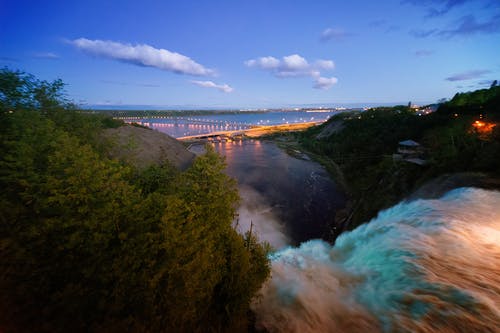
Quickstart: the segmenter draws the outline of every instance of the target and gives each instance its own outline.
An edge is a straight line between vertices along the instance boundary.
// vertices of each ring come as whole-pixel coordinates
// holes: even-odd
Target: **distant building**
[[[428,162],[423,158],[424,156],[425,150],[419,143],[412,140],[405,140],[400,142],[399,143],[397,153],[393,155],[393,160],[398,161],[404,161],[420,165],[424,165]]]
[[[429,114],[435,112],[438,108],[439,105],[435,104],[431,104],[433,105],[429,105],[423,108],[420,108],[415,110],[416,114],[420,116]]]

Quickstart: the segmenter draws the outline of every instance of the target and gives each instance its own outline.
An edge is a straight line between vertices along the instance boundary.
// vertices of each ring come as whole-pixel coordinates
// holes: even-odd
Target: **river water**
[[[312,240],[297,247],[287,247],[271,255],[272,273],[252,307],[256,315],[257,328],[272,332],[312,333],[317,332],[415,332],[425,333],[440,332],[499,332],[500,322],[500,192],[468,188],[458,188],[437,199],[406,201],[379,213],[376,218],[350,232],[345,232],[337,238],[334,246],[319,240]]]
[[[252,224],[252,229],[261,239],[269,242],[278,249],[288,245],[296,245],[311,239],[322,239],[329,240],[330,231],[334,226],[335,211],[344,205],[345,201],[344,195],[340,192],[323,167],[317,163],[307,159],[305,155],[303,159],[290,156],[272,142],[259,140],[246,140],[244,141],[213,143],[215,150],[226,157],[227,167],[227,174],[235,178],[238,182],[239,190],[242,201],[239,209],[238,230],[243,231],[248,230]],[[192,148],[199,151],[201,146]]]
[[[256,318],[256,330],[303,333],[324,332],[499,332],[500,308],[500,192],[466,188],[456,189],[437,199],[405,201],[380,213],[371,221],[339,236],[334,246],[322,240],[332,226],[335,211],[345,200],[321,166],[309,160],[291,157],[270,141],[249,140],[244,142],[214,143],[215,150],[227,157],[227,173],[238,180],[242,201],[239,211],[240,216],[237,227],[244,232],[253,221],[253,231],[277,249],[271,256],[271,278],[266,282],[252,305]]]
[[[271,125],[288,124],[310,122],[320,122],[328,120],[331,116],[336,114],[340,111],[326,110],[310,110],[306,111],[280,111],[258,112],[244,112],[230,113],[212,114],[192,116],[170,116],[155,118],[126,118],[125,121],[130,123],[135,122],[167,134],[176,138],[187,136],[205,134],[221,131],[243,130],[252,126],[263,125]]]

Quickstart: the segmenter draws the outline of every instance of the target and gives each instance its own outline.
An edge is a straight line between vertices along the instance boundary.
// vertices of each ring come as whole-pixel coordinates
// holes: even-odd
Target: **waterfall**
[[[319,240],[311,240],[296,248],[286,247],[272,254],[272,276],[262,289],[261,294],[253,303],[257,327],[272,332],[496,332],[500,324],[500,192],[469,188],[461,188],[449,192],[439,199],[404,202],[381,212],[376,218],[352,231],[341,235],[333,246]]]

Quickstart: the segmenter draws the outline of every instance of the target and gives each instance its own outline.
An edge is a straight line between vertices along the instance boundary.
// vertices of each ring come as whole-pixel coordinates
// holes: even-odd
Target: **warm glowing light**
[[[480,128],[481,130],[482,131],[486,131],[491,132],[496,125],[495,123],[490,123],[482,121],[476,120],[473,124],[472,126],[479,130]]]
[[[496,123],[492,123],[480,120],[477,120],[472,123],[473,130],[478,134],[481,139],[488,139],[488,137],[492,132],[496,125]]]

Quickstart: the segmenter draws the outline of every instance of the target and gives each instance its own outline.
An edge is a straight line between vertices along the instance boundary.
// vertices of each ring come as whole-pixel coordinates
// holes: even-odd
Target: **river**
[[[345,198],[323,167],[305,156],[298,158],[289,155],[272,142],[259,140],[246,140],[242,141],[213,143],[214,147],[220,154],[225,156],[227,164],[227,174],[235,178],[238,182],[239,191],[242,199],[238,213],[237,227],[242,231],[248,230],[251,223],[253,230],[261,239],[269,242],[276,248],[281,248],[287,245],[298,245],[303,242],[312,239],[318,239],[331,240],[330,232],[335,225],[335,212],[345,204]],[[194,146],[192,150],[199,153],[201,146]]]
[[[404,201],[389,209],[382,211],[373,220],[339,236],[334,246],[322,240],[332,226],[335,210],[343,204],[344,198],[323,168],[314,162],[289,156],[272,142],[256,140],[214,144],[215,149],[227,158],[227,173],[238,180],[242,201],[239,210],[240,217],[237,227],[241,230],[249,229],[249,221],[253,221],[253,231],[274,246],[276,251],[270,255],[271,265],[271,278],[266,282],[252,306],[256,319],[256,330],[299,333],[328,332],[496,332],[500,321],[500,228],[500,192],[466,188],[454,189],[438,199]]]
[[[130,123],[135,122],[159,131],[176,138],[194,135],[207,134],[212,132],[242,130],[247,129],[253,126],[291,124],[310,122],[322,122],[327,120],[332,116],[339,113],[341,111],[327,110],[311,110],[303,111],[280,111],[258,112],[242,112],[213,114],[190,116],[169,116],[154,118],[124,118],[124,121]]]
[[[380,212],[373,220],[339,236],[334,246],[324,241],[333,225],[335,212],[346,201],[324,169],[312,160],[291,157],[272,142],[259,140],[213,143],[216,150],[226,157],[228,174],[237,178],[242,199],[237,227],[241,231],[248,230],[252,220],[253,232],[271,243],[276,250],[271,255],[271,277],[264,285],[252,306],[256,319],[256,329],[271,332],[294,332],[298,333],[331,332],[497,332],[500,319],[500,227],[500,192],[466,188],[454,189],[438,199],[412,199]]]

